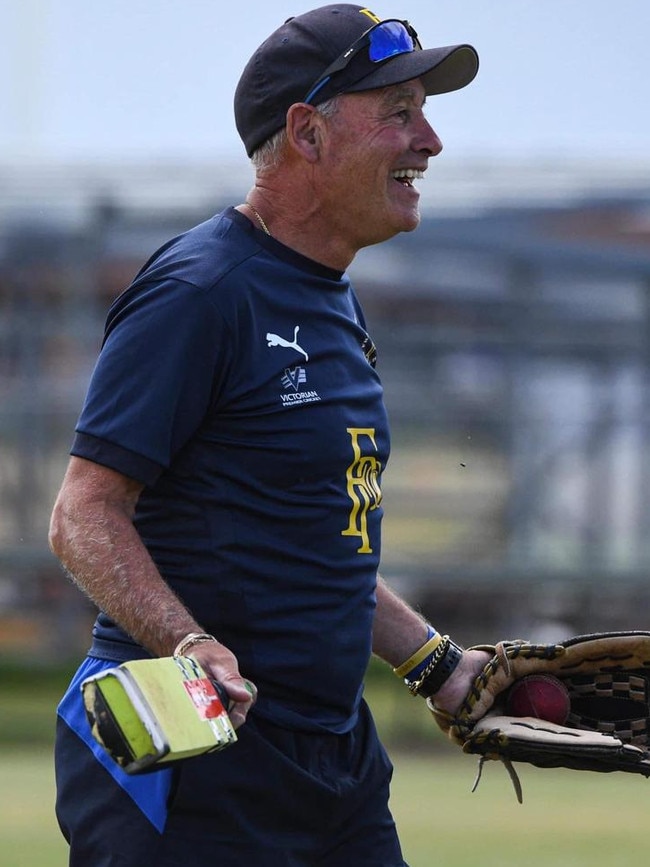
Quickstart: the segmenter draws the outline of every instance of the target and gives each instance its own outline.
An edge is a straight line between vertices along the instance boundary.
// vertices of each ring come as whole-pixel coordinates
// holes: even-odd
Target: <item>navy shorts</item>
[[[187,760],[156,772],[132,776],[125,774],[92,740],[81,702],[79,682],[85,676],[107,666],[107,661],[88,659],[60,705],[56,745],[57,819],[70,845],[70,867],[283,867],[406,867],[388,804],[392,766],[379,740],[368,707],[363,703],[356,728],[346,735],[328,735],[289,731],[252,715],[238,733],[239,742],[223,751]]]

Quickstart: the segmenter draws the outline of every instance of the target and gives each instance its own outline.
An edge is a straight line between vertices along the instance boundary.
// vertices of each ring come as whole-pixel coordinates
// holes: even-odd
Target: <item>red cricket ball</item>
[[[570,710],[570,700],[567,688],[558,678],[549,674],[536,674],[524,677],[512,685],[508,692],[506,702],[506,710],[509,715],[520,717],[532,717],[561,725],[565,723]]]

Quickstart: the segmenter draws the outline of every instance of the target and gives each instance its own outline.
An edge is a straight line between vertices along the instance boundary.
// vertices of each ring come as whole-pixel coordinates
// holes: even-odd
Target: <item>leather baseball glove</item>
[[[602,772],[623,771],[650,775],[650,631],[599,633],[574,637],[557,644],[534,644],[518,640],[480,648],[495,654],[474,683],[458,711],[453,716],[437,708],[431,698],[426,701],[440,727],[466,752],[480,755],[478,783],[483,763],[487,759],[500,759],[509,771],[518,799],[522,801],[521,787],[512,762],[525,762],[544,768],[561,767]],[[570,711],[565,724],[558,725],[530,717],[515,717],[506,713],[506,694],[513,683],[522,677],[541,673],[550,674],[562,681],[569,693]]]

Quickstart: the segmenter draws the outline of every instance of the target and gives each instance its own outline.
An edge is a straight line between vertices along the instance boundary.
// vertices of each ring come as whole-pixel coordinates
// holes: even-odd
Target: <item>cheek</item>
[[[354,190],[361,192],[375,184],[374,177],[375,171],[372,163],[363,155],[340,152],[329,165],[326,176],[329,189],[333,189],[349,191]]]
[[[345,193],[349,196],[360,196],[360,204],[369,197],[386,196],[393,182],[390,176],[391,165],[387,153],[389,149],[384,141],[380,141],[376,136],[347,132],[337,137],[336,147],[332,147],[327,155],[324,165],[325,182],[330,194],[336,190]],[[351,200],[349,206],[354,207]]]

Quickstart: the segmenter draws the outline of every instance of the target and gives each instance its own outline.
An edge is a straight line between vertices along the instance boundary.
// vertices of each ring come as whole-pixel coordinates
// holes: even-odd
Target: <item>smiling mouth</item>
[[[424,176],[424,172],[416,169],[404,169],[393,172],[392,177],[397,181],[403,185],[409,187],[413,187],[413,181],[422,179]]]

